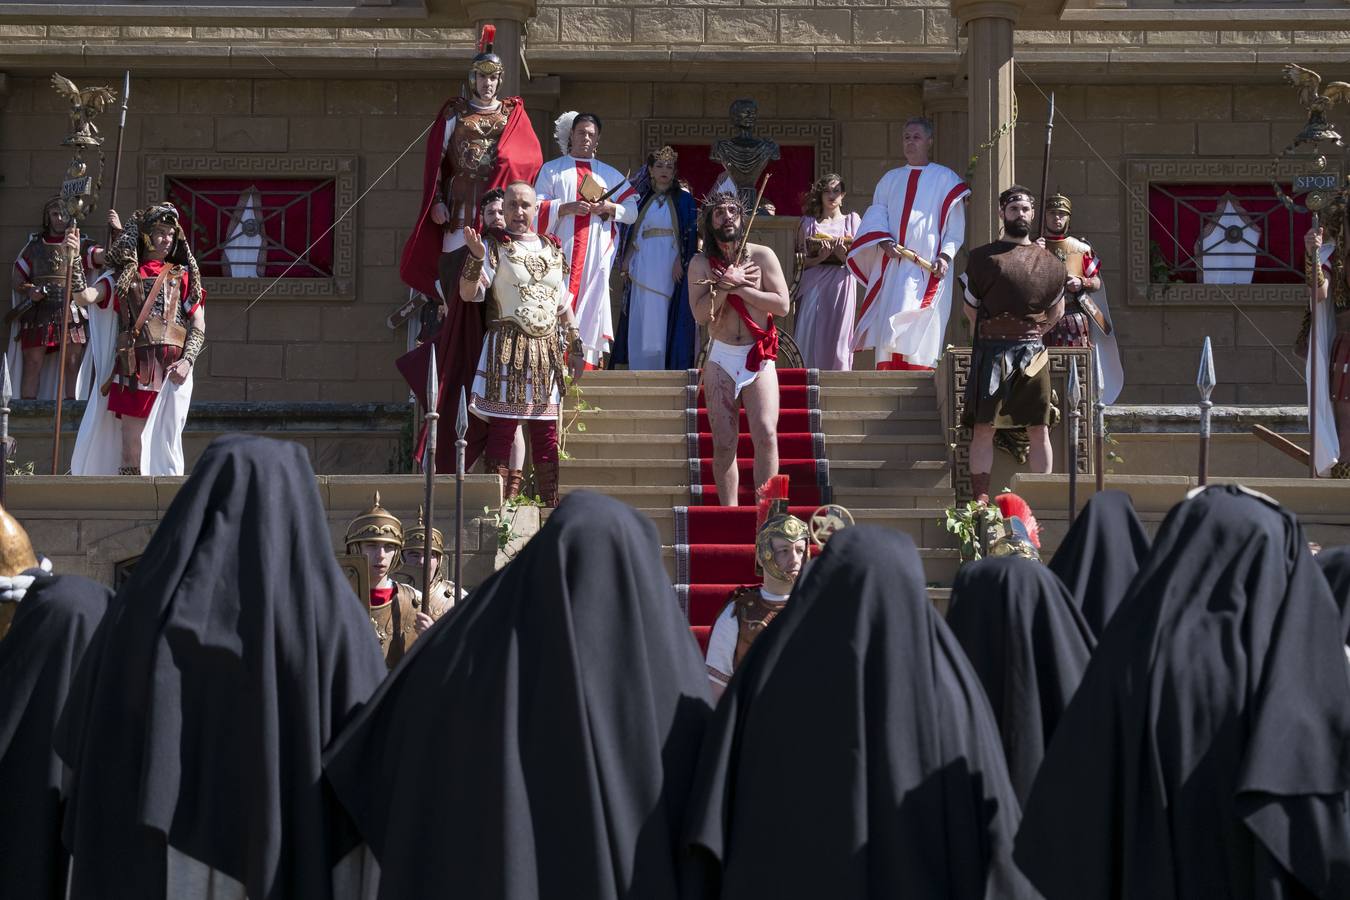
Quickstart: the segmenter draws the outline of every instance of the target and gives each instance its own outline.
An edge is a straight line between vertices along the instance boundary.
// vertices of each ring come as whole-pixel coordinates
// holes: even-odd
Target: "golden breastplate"
[[[1068,276],[1083,278],[1085,257],[1091,252],[1090,245],[1076,238],[1067,235],[1057,239],[1046,237],[1046,248],[1065,264]]]
[[[451,140],[451,157],[455,175],[468,177],[477,180],[486,180],[490,178],[496,165],[498,142],[506,126],[508,117],[504,106],[495,111],[471,111],[457,117]]]
[[[40,286],[50,284],[64,287],[67,257],[64,243],[50,244],[39,238],[33,242],[30,255],[32,270],[31,283]]]
[[[513,320],[530,337],[545,337],[556,333],[558,308],[563,295],[565,269],[561,251],[545,240],[539,250],[526,250],[518,241],[503,245],[497,249],[498,261],[492,287],[499,309],[498,320]]]

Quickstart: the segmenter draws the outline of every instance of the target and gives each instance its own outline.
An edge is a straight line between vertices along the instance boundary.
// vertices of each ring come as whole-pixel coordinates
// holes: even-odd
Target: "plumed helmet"
[[[380,505],[380,495],[378,491],[374,494],[372,506],[352,520],[347,529],[345,540],[348,553],[358,552],[356,548],[357,544],[369,542],[388,544],[401,549],[404,544],[404,534],[401,520]]]
[[[491,24],[483,25],[478,44],[478,52],[471,62],[470,71],[471,78],[474,74],[494,75],[501,75],[504,70],[503,60],[493,51],[495,36],[495,26]]]
[[[773,539],[784,539],[790,542],[807,541],[809,537],[809,529],[804,521],[789,513],[788,498],[789,476],[779,475],[772,478],[761,488],[757,523],[756,546],[756,561],[760,569],[767,575],[779,581],[789,582],[795,579],[793,575],[782,570],[776,560]]]
[[[417,524],[404,533],[403,545],[406,550],[420,551],[425,547],[427,528],[425,522],[424,507],[419,506]],[[442,532],[433,526],[430,531],[431,545],[431,553],[437,556],[442,556],[444,552],[444,540]]]
[[[1067,196],[1057,193],[1049,196],[1045,203],[1045,212],[1062,212],[1067,215],[1072,215],[1072,205],[1070,200]]]

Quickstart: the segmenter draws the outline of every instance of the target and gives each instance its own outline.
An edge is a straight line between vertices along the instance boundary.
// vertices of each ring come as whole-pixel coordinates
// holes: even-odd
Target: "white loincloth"
[[[754,345],[732,345],[713,339],[706,361],[707,364],[716,363],[735,383],[734,397],[738,397],[743,390],[754,382],[763,371],[775,366],[774,360],[764,360],[758,371],[750,371],[746,366],[746,360]]]

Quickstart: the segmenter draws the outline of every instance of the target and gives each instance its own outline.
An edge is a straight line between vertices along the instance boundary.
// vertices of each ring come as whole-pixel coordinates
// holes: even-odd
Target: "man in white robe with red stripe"
[[[569,265],[569,291],[585,354],[586,369],[599,368],[613,338],[614,328],[609,292],[610,275],[619,247],[618,223],[633,224],[638,216],[638,194],[621,171],[595,158],[602,125],[597,115],[572,111],[565,113],[555,121],[555,136],[564,155],[543,165],[534,187],[539,201],[538,232],[556,238]]]
[[[906,165],[888,172],[877,185],[872,202],[863,217],[846,261],[852,273],[865,285],[852,348],[855,353],[869,348],[875,351],[876,369],[897,370],[932,369],[945,347],[945,331],[951,307],[952,262],[963,243],[965,232],[965,202],[971,191],[951,169],[930,161],[933,138],[932,122],[919,116],[906,121],[902,135]]]

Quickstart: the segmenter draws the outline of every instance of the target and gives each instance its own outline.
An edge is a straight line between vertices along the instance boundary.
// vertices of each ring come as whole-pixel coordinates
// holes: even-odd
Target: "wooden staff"
[[[468,419],[465,389],[462,384],[459,409],[456,421],[456,490],[454,566],[454,580],[453,589],[456,600],[460,597],[462,573],[462,545],[461,536],[464,524],[463,489],[465,477]]]
[[[748,220],[739,245],[731,261],[730,265],[739,265],[743,253],[748,242],[748,238],[764,196],[765,189],[771,173],[766,172],[761,181],[752,211]],[[710,323],[716,320],[720,307],[717,289],[713,281],[714,286],[711,291],[712,299],[712,307]]]
[[[61,434],[67,349],[70,321],[70,306],[73,301],[73,274],[75,266],[81,264],[78,248],[73,252],[69,252],[63,293],[62,318],[58,356],[58,375],[53,440],[51,475],[59,475],[60,462]],[[74,232],[78,241],[79,231],[72,218],[72,225],[68,232]]]
[[[1040,221],[1039,237],[1045,237],[1045,218],[1043,211],[1048,189],[1048,180],[1050,167],[1052,139],[1055,113],[1055,96],[1053,90],[1050,95],[1044,152],[1040,199],[1040,203],[1042,207],[1042,213],[1039,217]]]
[[[124,82],[114,161],[109,204],[110,209],[116,208],[124,134],[128,110],[130,89],[130,73],[128,69],[124,74]],[[111,245],[115,237],[113,229],[109,225],[108,234],[108,244]]]
[[[1317,444],[1319,367],[1317,354],[1319,325],[1318,278],[1320,274],[1321,259],[1313,259],[1308,278],[1310,305],[1308,348],[1308,368],[1309,454],[1308,461],[1309,477],[1314,479],[1318,478],[1316,451]],[[1312,211],[1311,229],[1315,231],[1320,228],[1320,217],[1318,211]]]
[[[423,463],[425,479],[425,507],[422,571],[422,612],[431,617],[431,579],[432,533],[434,517],[434,482],[436,466],[437,423],[439,416],[437,411],[438,395],[438,377],[436,355],[434,345],[431,350],[430,363],[426,392],[427,406],[424,415],[426,435]]]
[[[1068,416],[1070,429],[1069,452],[1066,462],[1068,475],[1068,524],[1072,525],[1076,516],[1077,504],[1077,489],[1078,461],[1077,452],[1080,435],[1082,394],[1076,361],[1070,357],[1066,391],[1069,410]]]

